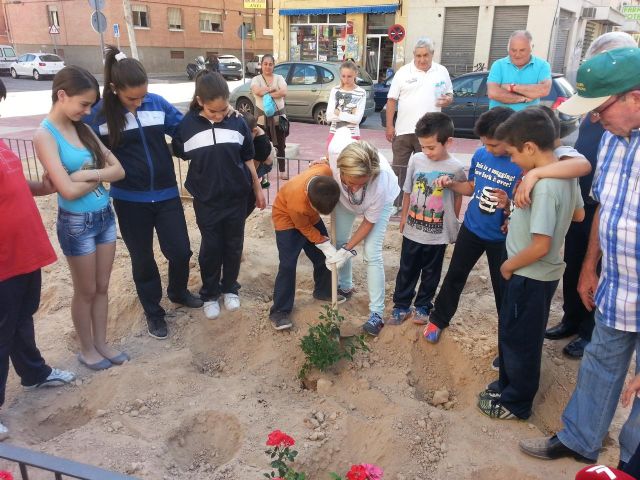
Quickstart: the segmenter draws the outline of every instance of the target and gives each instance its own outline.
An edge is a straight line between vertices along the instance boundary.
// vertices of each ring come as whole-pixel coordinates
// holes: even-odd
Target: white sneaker
[[[239,309],[240,307],[240,300],[238,295],[230,293],[226,293],[228,294],[224,294],[224,305],[226,310],[230,311],[234,311]]]
[[[218,300],[213,301],[205,301],[203,307],[205,315],[208,319],[217,319],[220,314],[220,305]]]
[[[7,427],[0,422],[0,441],[2,441],[8,438],[9,436],[9,431]]]
[[[56,368],[52,368],[51,372],[48,377],[44,380],[36,384],[28,386],[24,386],[25,390],[29,390],[42,387],[53,387],[60,386],[71,383],[76,377],[75,373],[69,371],[61,370]]]

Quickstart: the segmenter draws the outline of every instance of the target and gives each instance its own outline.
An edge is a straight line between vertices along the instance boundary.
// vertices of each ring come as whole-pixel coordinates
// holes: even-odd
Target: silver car
[[[309,120],[319,124],[327,125],[326,112],[330,92],[332,88],[340,83],[339,63],[318,61],[289,61],[278,64],[274,69],[274,73],[280,75],[287,81],[288,91],[285,101],[287,117],[293,120]],[[241,112],[247,112],[254,113],[255,108],[254,98],[250,91],[250,82],[236,88],[231,94],[230,103]],[[356,83],[366,91],[367,97],[365,111],[361,124],[370,115],[374,115],[373,84],[372,79],[363,69],[359,68]]]

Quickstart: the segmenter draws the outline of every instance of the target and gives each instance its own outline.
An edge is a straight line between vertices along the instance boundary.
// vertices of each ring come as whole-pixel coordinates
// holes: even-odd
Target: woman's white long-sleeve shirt
[[[356,85],[353,90],[345,90],[338,86],[332,88],[330,94],[326,114],[327,120],[330,124],[330,133],[333,134],[338,128],[346,126],[350,129],[352,137],[360,137],[360,132],[359,125],[363,117],[366,104],[366,91],[362,88]]]

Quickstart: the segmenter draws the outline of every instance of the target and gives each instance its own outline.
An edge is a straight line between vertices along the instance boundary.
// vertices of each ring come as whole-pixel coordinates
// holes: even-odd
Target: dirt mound
[[[55,240],[55,198],[37,200],[60,260],[44,270],[42,302],[36,324],[39,346],[51,364],[79,372],[74,386],[24,393],[14,373],[10,376],[6,407],[1,416],[12,431],[12,442],[147,479],[247,480],[260,478],[270,462],[264,454],[266,437],[274,428],[284,430],[296,439],[297,469],[308,472],[310,479],[327,479],[329,470],[344,474],[353,463],[374,463],[384,468],[386,480],[417,480],[455,478],[492,479],[571,479],[580,466],[571,461],[541,463],[518,453],[517,440],[559,428],[559,415],[573,387],[577,364],[562,360],[558,345],[545,345],[541,390],[530,422],[497,422],[480,415],[475,405],[478,392],[496,376],[489,366],[497,350],[495,305],[484,259],[473,271],[453,323],[437,345],[429,345],[421,338],[421,328],[407,322],[399,326],[386,325],[379,337],[368,341],[372,350],[317,377],[324,379],[322,392],[304,389],[296,376],[304,360],[298,345],[308,326],[317,323],[322,304],[312,298],[312,266],[303,254],[299,263],[293,330],[278,333],[269,326],[268,314],[278,259],[269,212],[253,214],[247,223],[243,265],[240,276],[242,309],[232,313],[223,310],[218,320],[207,320],[200,310],[190,310],[163,300],[170,328],[169,340],[161,342],[147,336],[142,310],[136,298],[126,246],[119,239],[110,289],[109,337],[133,357],[127,364],[97,374],[79,366],[74,356],[77,346],[69,311],[72,291],[68,269]],[[355,332],[369,313],[364,264],[359,255],[354,264],[356,295],[339,309]],[[391,301],[402,237],[393,223],[384,243],[388,307]],[[196,291],[200,283],[197,260],[200,238],[189,203],[185,207],[194,256],[189,284]],[[156,241],[155,251],[164,280],[167,267]]]

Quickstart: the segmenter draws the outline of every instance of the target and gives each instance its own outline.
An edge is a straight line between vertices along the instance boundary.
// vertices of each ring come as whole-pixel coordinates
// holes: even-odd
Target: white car
[[[16,61],[11,64],[10,69],[11,76],[15,79],[21,76],[28,76],[32,77],[36,80],[40,80],[44,76],[52,76],[59,72],[65,65],[63,60],[57,55],[49,53],[41,53],[29,53],[21,55]]]
[[[246,73],[252,75],[257,75],[261,73],[261,59],[265,55],[261,54],[255,56],[250,60],[246,64]]]

